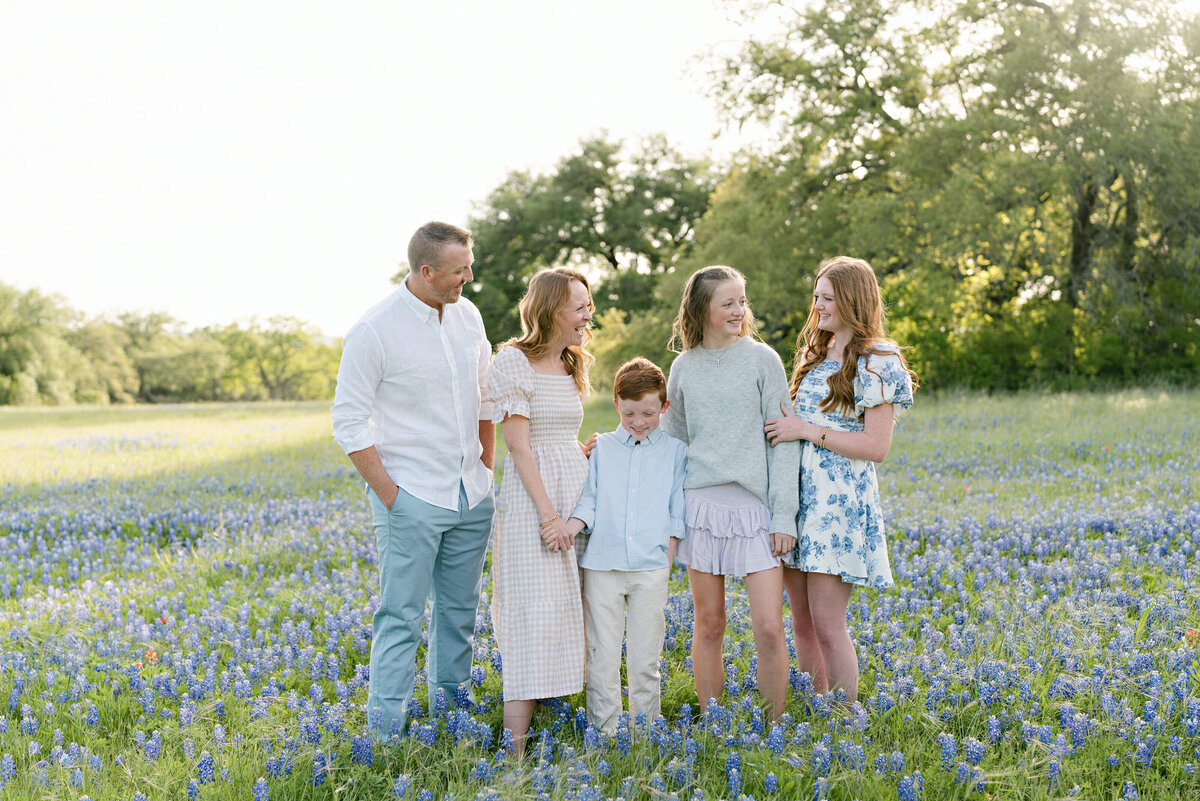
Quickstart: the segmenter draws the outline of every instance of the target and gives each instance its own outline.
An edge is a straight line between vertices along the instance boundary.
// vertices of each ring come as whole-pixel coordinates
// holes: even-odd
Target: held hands
[[[802,420],[796,416],[786,403],[781,402],[780,407],[784,417],[768,419],[764,426],[764,434],[773,447],[781,442],[800,440],[813,440],[820,430],[818,426]]]
[[[540,527],[540,536],[545,546],[552,551],[567,550],[571,545],[573,538],[568,531],[566,522],[559,516]]]
[[[776,557],[781,557],[791,552],[795,545],[797,540],[795,537],[776,532],[771,534],[771,539],[772,555]]]
[[[576,518],[565,520],[557,516],[541,527],[540,532],[541,539],[549,551],[565,551],[574,545],[576,535],[581,532],[584,527],[583,521]]]

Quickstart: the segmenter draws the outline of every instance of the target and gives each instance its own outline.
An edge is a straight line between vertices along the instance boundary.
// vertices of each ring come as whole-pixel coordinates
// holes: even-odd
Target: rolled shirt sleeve
[[[490,398],[489,387],[489,373],[491,357],[491,345],[484,335],[481,340],[477,370],[479,387],[480,409],[478,416],[480,421],[488,421],[492,420],[493,404]]]
[[[357,325],[348,332],[343,341],[343,351],[338,371],[334,402],[331,410],[334,441],[348,454],[367,449],[374,444],[369,423],[375,404],[375,396],[384,372],[384,351],[377,335],[369,326]]]

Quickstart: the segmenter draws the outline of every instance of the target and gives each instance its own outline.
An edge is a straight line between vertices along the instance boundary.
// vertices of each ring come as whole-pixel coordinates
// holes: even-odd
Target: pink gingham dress
[[[582,605],[575,550],[550,551],[541,543],[538,513],[509,455],[504,461],[499,502],[492,529],[492,622],[502,661],[503,696],[505,701],[551,698],[576,693],[583,688],[585,659]],[[559,515],[568,518],[582,491],[589,470],[579,445],[578,432],[584,414],[573,378],[535,373],[523,352],[512,346],[502,348],[493,358],[487,379],[496,424],[510,414],[529,418],[531,447],[545,488]]]

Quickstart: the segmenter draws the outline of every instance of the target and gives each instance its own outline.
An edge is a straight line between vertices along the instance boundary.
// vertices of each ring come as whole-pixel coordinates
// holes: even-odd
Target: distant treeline
[[[120,314],[115,319],[85,318],[60,299],[34,290],[22,292],[0,283],[0,404],[13,405],[212,401],[217,400],[294,400],[332,397],[340,351],[339,343],[327,341],[311,326],[289,317],[272,317],[265,325],[257,322],[185,331],[176,320],[162,313]]]

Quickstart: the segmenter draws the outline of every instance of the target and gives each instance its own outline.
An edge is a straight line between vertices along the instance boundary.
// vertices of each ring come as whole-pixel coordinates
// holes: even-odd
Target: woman
[[[769,420],[763,428],[771,444],[801,440],[800,493],[797,545],[784,560],[784,581],[792,611],[795,646],[800,670],[810,674],[816,694],[840,688],[848,706],[856,702],[858,691],[858,659],[845,622],[852,587],[886,588],[893,584],[874,464],[883,461],[890,447],[895,418],[911,407],[916,379],[896,344],[886,337],[884,305],[871,265],[861,259],[838,257],[824,262],[818,270],[812,308],[797,341],[795,365],[790,387],[795,410],[783,406],[784,417]]]
[[[583,687],[585,658],[582,607],[574,543],[566,524],[587,479],[587,461],[577,439],[583,417],[582,402],[589,392],[588,370],[594,359],[586,350],[594,308],[587,279],[580,271],[557,267],[534,275],[519,306],[523,335],[501,345],[493,359],[487,380],[494,421],[499,423],[508,450],[500,490],[500,502],[493,529],[493,625],[502,660],[504,708],[503,725],[512,732],[515,753],[521,755],[537,699],[578,693]]]
[[[695,616],[692,657],[695,686],[701,707],[720,697],[724,686],[723,641],[726,625],[725,576],[742,576],[748,597],[757,659],[757,684],[771,719],[782,716],[787,693],[788,661],[781,613],[783,590],[779,557],[793,549],[797,498],[798,454],[796,446],[769,449],[761,433],[765,421],[788,396],[786,375],[779,357],[766,345],[754,338],[754,317],[747,302],[743,275],[728,266],[709,266],[694,273],[686,285],[674,329],[683,351],[671,366],[667,392],[669,407],[660,424],[665,432],[689,444],[685,490],[685,536],[678,547],[677,559],[687,565]]]

